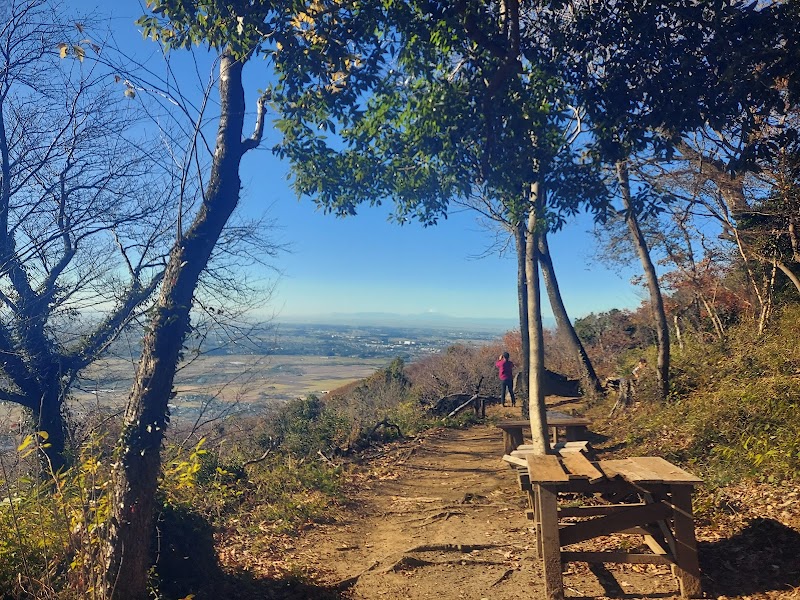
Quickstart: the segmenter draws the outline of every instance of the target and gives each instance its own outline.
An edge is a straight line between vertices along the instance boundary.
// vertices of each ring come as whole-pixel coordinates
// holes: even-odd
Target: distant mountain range
[[[457,317],[434,312],[430,312],[415,314],[406,314],[371,312],[360,313],[335,313],[295,316],[279,316],[275,319],[279,322],[295,323],[346,325],[396,326],[455,329],[464,329],[486,331],[496,331],[499,335],[509,330],[520,327],[517,319],[507,318]],[[554,319],[545,317],[545,327],[554,327]]]

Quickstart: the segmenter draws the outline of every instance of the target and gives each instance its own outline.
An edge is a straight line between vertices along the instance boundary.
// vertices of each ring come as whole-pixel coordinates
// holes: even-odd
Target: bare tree
[[[63,409],[70,390],[84,368],[97,358],[144,306],[161,280],[166,247],[164,236],[173,217],[170,174],[151,167],[157,147],[143,139],[137,128],[140,116],[106,74],[84,62],[85,50],[78,40],[83,28],[65,23],[45,0],[25,0],[4,6],[0,42],[0,353],[3,373],[0,400],[17,403],[30,411],[34,427],[48,433],[47,457],[56,470],[65,464],[66,431]],[[75,60],[60,60],[70,52]]]

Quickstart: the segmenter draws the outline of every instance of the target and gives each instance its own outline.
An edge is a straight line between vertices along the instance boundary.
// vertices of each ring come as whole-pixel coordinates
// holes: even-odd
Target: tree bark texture
[[[587,353],[572,324],[563,301],[551,257],[545,230],[538,235],[539,255],[539,262],[542,268],[542,274],[550,303],[559,330],[564,334],[581,368],[582,380],[586,391],[591,395],[602,393],[602,387]]]
[[[526,265],[528,324],[530,339],[529,386],[530,418],[533,450],[538,454],[546,454],[550,452],[547,426],[544,390],[544,352],[543,329],[541,313],[541,297],[538,268],[539,262],[537,237],[540,224],[541,207],[543,203],[541,183],[533,183],[531,187],[531,207],[529,211],[526,241]]]
[[[659,393],[662,399],[666,399],[669,388],[670,350],[669,331],[664,304],[656,271],[649,253],[648,245],[640,228],[632,202],[628,169],[626,162],[621,161],[617,163],[617,175],[624,207],[626,211],[626,222],[633,240],[636,251],[643,268],[648,286],[657,338],[658,349],[657,370]]]
[[[237,204],[240,190],[239,167],[244,148],[242,135],[245,107],[242,79],[242,63],[224,52],[220,64],[219,92],[221,112],[210,178],[204,200],[195,219],[185,237],[178,239],[171,253],[149,328],[143,340],[143,349],[135,380],[128,400],[118,452],[118,459],[112,477],[111,499],[112,511],[109,528],[106,556],[105,588],[109,597],[115,600],[140,600],[146,597],[148,571],[151,564],[150,548],[157,484],[161,466],[160,448],[169,419],[167,406],[185,338],[190,328],[190,312],[194,293],[201,274],[224,227]]]
[[[517,258],[517,287],[519,314],[522,354],[521,360],[523,380],[528,382],[528,367],[530,363],[530,335],[528,321],[528,298],[526,268],[526,226],[523,219],[514,228],[515,243]],[[527,392],[521,399],[521,410],[523,418],[529,418],[530,412],[529,396]]]

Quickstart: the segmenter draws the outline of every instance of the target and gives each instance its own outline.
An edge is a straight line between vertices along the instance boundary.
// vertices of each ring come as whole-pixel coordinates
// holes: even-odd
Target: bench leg
[[[582,441],[588,439],[588,431],[586,426],[566,426],[566,441]]]
[[[503,430],[503,434],[504,450],[505,454],[509,454],[523,444],[523,440],[522,427],[518,429],[513,429]]]
[[[554,445],[558,443],[558,427],[554,426],[548,426],[548,430],[550,437],[550,442]]]
[[[696,541],[691,499],[692,485],[673,485],[671,488],[674,511],[673,516],[674,521],[675,555],[676,564],[675,573],[679,582],[682,598],[699,598],[703,597]]]
[[[537,533],[539,538],[537,542],[540,552],[544,572],[545,586],[545,596],[547,600],[564,600],[564,594],[558,520],[557,492],[542,485],[535,485],[534,492],[537,498]]]

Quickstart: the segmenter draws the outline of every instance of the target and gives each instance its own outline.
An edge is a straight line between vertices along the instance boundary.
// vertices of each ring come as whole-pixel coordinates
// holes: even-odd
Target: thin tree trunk
[[[135,381],[127,405],[110,492],[111,511],[106,552],[106,569],[103,582],[107,597],[117,600],[140,600],[147,597],[147,576],[151,563],[150,549],[157,483],[161,465],[160,449],[168,421],[167,405],[185,338],[190,329],[190,312],[194,293],[200,276],[224,227],[238,202],[240,186],[239,167],[243,152],[242,131],[245,107],[242,83],[242,63],[224,52],[221,58],[219,87],[221,113],[211,174],[203,203],[188,233],[176,242],[171,253],[148,332],[143,339],[143,347]]]
[[[526,273],[526,226],[524,220],[520,220],[514,230],[517,259],[517,286],[522,354],[521,360],[523,381],[528,381],[528,367],[530,363],[530,335],[528,321],[528,297]],[[521,410],[523,418],[529,418],[530,412],[529,396],[526,392],[521,398]]]
[[[800,278],[784,263],[780,261],[776,261],[776,267],[782,271],[786,277],[790,280],[800,294]]]
[[[758,326],[758,334],[762,336],[770,319],[772,314],[773,304],[773,296],[774,286],[778,269],[776,261],[773,261],[770,278],[765,283],[764,297],[766,298],[766,303],[762,308]]]
[[[543,203],[541,183],[533,183],[531,187],[531,206],[529,213],[526,240],[526,266],[528,321],[530,336],[529,385],[530,417],[533,451],[538,454],[546,454],[550,452],[548,436],[544,390],[544,347],[541,311],[541,299],[538,268],[539,262],[538,254],[537,231],[540,226],[539,217]]]
[[[602,387],[587,353],[572,324],[563,301],[553,265],[545,230],[538,234],[539,262],[542,268],[542,274],[557,326],[566,336],[569,344],[580,366],[584,385],[589,395],[602,393]]]
[[[650,255],[646,240],[639,226],[637,217],[632,202],[628,170],[626,161],[619,161],[617,165],[617,176],[620,186],[621,194],[626,213],[626,221],[646,277],[657,335],[658,352],[657,371],[660,397],[666,399],[669,389],[670,349],[669,332],[664,304],[656,271]]]
[[[702,293],[697,296],[699,298],[707,312],[711,320],[718,338],[720,340],[724,339],[725,333],[724,327],[719,317],[715,308],[713,308]]]
[[[679,347],[682,351],[684,349],[684,345],[682,333],[679,316],[678,314],[673,315],[673,320],[675,328],[676,337]]]

